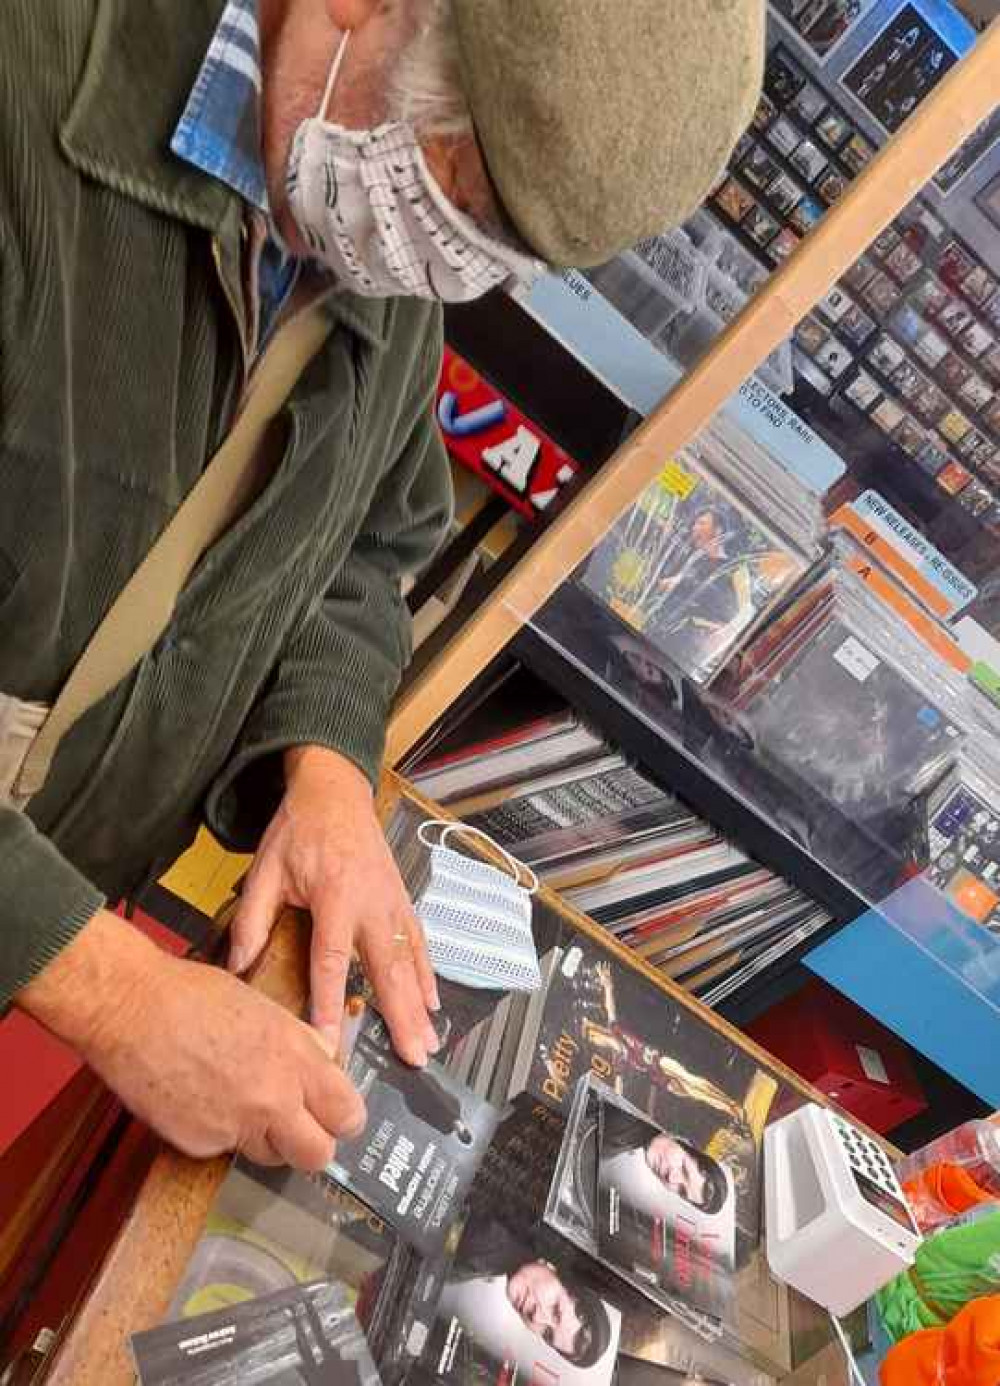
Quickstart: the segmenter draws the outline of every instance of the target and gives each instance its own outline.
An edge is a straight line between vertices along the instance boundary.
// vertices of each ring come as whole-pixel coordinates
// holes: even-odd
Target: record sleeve
[[[477,815],[463,815],[465,821],[496,839],[522,861],[531,861],[553,853],[556,844],[565,852],[575,843],[590,844],[604,831],[611,838],[620,819],[643,809],[658,820],[676,801],[635,768],[625,763],[612,769],[565,771],[559,782],[536,791],[532,785],[512,786],[504,803]],[[536,845],[541,840],[541,853]]]
[[[821,797],[863,821],[903,806],[943,771],[956,748],[959,731],[933,696],[912,684],[866,635],[838,616],[830,616],[780,669],[772,667],[770,680],[760,684],[747,708],[746,723],[760,754],[808,783]]]
[[[132,1336],[131,1347],[142,1386],[229,1386],[237,1381],[272,1386],[380,1386],[380,1379],[363,1333],[345,1289],[328,1281],[319,1281],[282,1290]]]
[[[368,1121],[364,1134],[356,1141],[340,1141],[327,1174],[390,1223],[406,1242],[427,1257],[441,1253],[498,1119],[496,1110],[455,1080],[440,1064],[432,1061],[423,1069],[410,1068],[395,1056],[384,1020],[368,1007],[361,1016],[346,1072],[367,1103]]]
[[[679,1300],[690,1308],[731,1322],[735,1287],[735,1200],[732,1179],[724,1164],[674,1132],[665,1130],[608,1090],[599,1091],[597,1172],[598,1244],[600,1259],[655,1303],[668,1310]]]

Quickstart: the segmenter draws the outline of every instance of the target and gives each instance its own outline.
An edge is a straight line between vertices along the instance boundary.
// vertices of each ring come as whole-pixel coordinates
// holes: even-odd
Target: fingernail
[[[415,1044],[408,1047],[407,1053],[403,1055],[404,1061],[414,1067],[420,1068],[425,1067],[428,1061],[428,1056],[425,1049],[421,1046]]]
[[[426,1042],[428,1051],[432,1054],[438,1053],[441,1048],[441,1041],[432,1027],[428,1026],[426,1034]]]
[[[319,1026],[316,1032],[319,1038],[323,1041],[324,1047],[328,1053],[330,1058],[334,1060],[338,1059],[338,1047],[339,1033],[336,1027]]]
[[[360,1103],[352,1119],[346,1122],[342,1138],[350,1140],[356,1139],[362,1135],[367,1123],[367,1114],[364,1104]]]
[[[442,1006],[438,989],[436,985],[434,985],[430,1005],[430,1009],[435,1012],[439,1012],[442,1008]]]
[[[249,961],[246,949],[240,946],[234,946],[231,950],[229,955],[228,966],[229,970],[236,974],[241,974],[247,966]]]

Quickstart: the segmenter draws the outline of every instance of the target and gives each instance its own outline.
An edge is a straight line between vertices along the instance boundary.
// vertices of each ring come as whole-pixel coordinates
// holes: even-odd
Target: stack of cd
[[[936,782],[955,760],[963,740],[962,712],[966,704],[962,678],[907,622],[893,619],[879,597],[850,569],[838,566],[823,572],[744,654],[727,679],[726,695],[753,741],[758,757],[781,775],[800,783],[859,824],[875,825],[886,815],[906,808]]]
[[[817,558],[825,542],[826,524],[821,497],[791,472],[771,452],[760,446],[722,411],[686,450],[690,455],[727,487],[738,501],[758,513],[766,513],[768,523],[803,555]],[[761,497],[766,497],[766,505],[761,504]]]
[[[820,555],[823,521],[818,499],[751,442],[719,422],[678,455],[607,532],[577,576],[585,589],[696,684],[709,685],[736,651],[799,584]],[[782,499],[766,519],[752,506],[751,496],[764,486]]]

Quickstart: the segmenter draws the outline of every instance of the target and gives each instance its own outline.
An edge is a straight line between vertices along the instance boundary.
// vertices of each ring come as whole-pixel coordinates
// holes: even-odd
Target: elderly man
[[[361,954],[402,1057],[418,1066],[434,1048],[435,988],[416,925],[379,830],[371,802],[388,706],[409,650],[399,580],[431,555],[449,514],[447,471],[429,408],[440,358],[440,304],[531,278],[542,264],[587,265],[683,216],[703,196],[752,110],[762,62],[762,0],[185,0],[9,0],[0,65],[0,1001],[19,1005],[75,1047],[136,1112],[182,1149],[201,1156],[238,1145],[253,1158],[317,1168],[364,1119],[363,1105],[331,1061],[349,956]],[[185,846],[203,815],[227,844],[257,851],[232,939],[231,972],[241,973],[259,953],[284,903],[312,913],[312,1028],[282,1014],[228,973],[165,957],[106,908]]]

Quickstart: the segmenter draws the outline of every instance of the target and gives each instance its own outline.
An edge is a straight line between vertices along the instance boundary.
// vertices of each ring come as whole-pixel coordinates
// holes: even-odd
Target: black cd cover
[[[340,1142],[327,1174],[357,1196],[394,1227],[398,1234],[422,1255],[439,1256],[461,1210],[467,1192],[497,1124],[498,1111],[456,1081],[433,1060],[424,1069],[411,1068],[395,1056],[385,1022],[369,1007],[360,1019],[347,1068],[348,1076],[367,1102],[367,1129],[358,1141]]]
[[[667,1309],[678,1299],[691,1308],[724,1319],[731,1317],[735,1261],[735,1199],[732,1178],[726,1166],[687,1140],[658,1126],[606,1089],[601,1095],[598,1131],[598,1244],[601,1259],[634,1286]]]
[[[132,1336],[131,1345],[141,1386],[228,1386],[235,1382],[251,1382],[277,1386],[379,1386],[379,1377],[364,1336],[344,1288],[321,1280],[243,1302],[227,1308],[169,1324]]]

